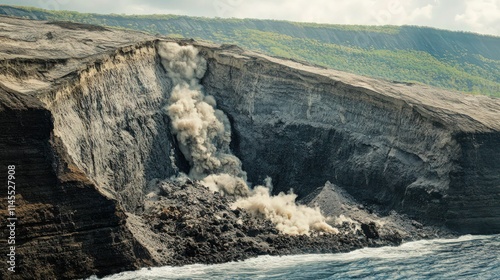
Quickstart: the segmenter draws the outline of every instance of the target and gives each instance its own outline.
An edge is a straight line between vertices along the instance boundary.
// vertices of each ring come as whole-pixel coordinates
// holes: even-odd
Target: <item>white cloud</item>
[[[458,14],[454,17],[456,22],[464,24],[469,27],[471,31],[479,32],[483,33],[483,32],[500,35],[500,0],[465,0],[465,9],[464,13]]]
[[[372,17],[376,20],[375,24],[404,25],[429,25],[425,23],[432,18],[432,15],[434,6],[431,4],[420,3],[423,1],[407,1],[403,3],[393,0],[391,1],[382,1],[383,5],[379,6],[379,9],[373,10],[371,12]]]
[[[417,8],[410,13],[409,16],[410,21],[412,22],[420,19],[429,20],[433,17],[432,16],[434,6],[430,4],[426,5],[427,6]]]
[[[426,20],[430,19],[432,15],[433,5],[424,1],[419,1],[413,0],[409,1],[381,0],[360,0],[340,1],[318,0],[314,1],[308,0],[295,0],[287,1],[281,0],[269,1],[260,0],[256,1],[238,1],[233,5],[226,5],[224,9],[219,10],[219,16],[224,17],[245,17],[254,18],[277,19],[326,23],[353,24],[368,24],[372,25],[389,24],[414,24],[419,20]],[[228,0],[215,0],[219,3],[223,3]]]
[[[264,1],[260,0],[258,1],[249,1],[241,2],[240,6],[235,6],[227,11],[225,16],[270,19],[277,19],[326,23],[342,23],[347,24],[354,21],[367,23],[371,20],[366,15],[377,2],[373,0],[362,1],[364,0],[339,1],[319,0],[315,1],[295,0],[290,0]]]

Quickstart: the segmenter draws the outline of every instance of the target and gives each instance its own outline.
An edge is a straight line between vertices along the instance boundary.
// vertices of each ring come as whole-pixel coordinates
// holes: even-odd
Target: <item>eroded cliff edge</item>
[[[6,132],[2,139],[2,165],[9,165],[15,161],[20,171],[19,191],[20,215],[30,209],[20,220],[19,252],[31,257],[24,262],[26,276],[33,276],[47,262],[52,265],[38,275],[47,276],[79,277],[96,273],[101,275],[153,264],[172,263],[172,248],[162,244],[161,230],[154,233],[142,218],[146,196],[160,180],[190,168],[177,150],[164,109],[172,85],[160,64],[156,51],[156,39],[144,34],[66,23],[50,23],[1,18],[1,39],[2,126]],[[486,97],[466,96],[418,85],[409,85],[380,81],[243,51],[235,47],[183,42],[197,45],[208,62],[208,70],[202,82],[206,92],[216,98],[220,107],[231,119],[233,131],[232,150],[242,161],[252,183],[259,183],[267,176],[272,176],[276,191],[287,191],[291,187],[304,198],[329,181],[345,189],[358,200],[382,213],[397,210],[428,224],[443,225],[464,233],[494,233],[500,231],[500,188],[499,137],[500,101]],[[245,234],[255,228],[239,229],[254,254],[273,253],[262,244],[254,244]],[[230,221],[236,215],[225,211]],[[166,228],[166,224],[155,224],[159,229]],[[42,239],[46,245],[36,246]]]

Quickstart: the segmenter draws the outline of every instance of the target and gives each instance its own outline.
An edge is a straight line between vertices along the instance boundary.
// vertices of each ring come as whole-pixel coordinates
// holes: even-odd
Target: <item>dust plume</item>
[[[202,184],[209,188],[210,190],[214,191],[218,191],[225,195],[232,195],[238,197],[247,197],[250,193],[249,189],[246,182],[242,179],[238,177],[227,174],[213,174],[208,176],[201,180]]]
[[[263,186],[258,186],[253,189],[251,196],[239,199],[231,206],[234,208],[241,208],[247,210],[255,215],[262,215],[272,221],[280,232],[292,235],[309,235],[313,230],[323,232],[338,233],[337,229],[332,227],[326,223],[325,218],[321,213],[319,208],[311,208],[304,205],[298,205],[294,202],[298,196],[292,193],[288,194],[281,193],[276,196],[271,196],[269,189]]]
[[[189,176],[194,179],[201,179],[213,174],[226,174],[246,180],[246,174],[241,168],[241,163],[239,159],[230,153],[229,145],[231,140],[230,123],[225,114],[216,108],[216,103],[213,97],[204,95],[199,80],[204,74],[206,70],[206,61],[198,54],[198,50],[192,46],[180,46],[175,43],[167,43],[163,42],[158,44],[158,50],[162,63],[174,85],[166,110],[171,119],[173,132],[176,136],[182,153],[190,163],[191,169]],[[212,181],[222,181],[222,179],[214,177]],[[232,193],[229,188],[224,193]],[[221,183],[215,185],[224,186],[227,184]]]
[[[200,81],[207,68],[206,61],[198,54],[198,50],[192,46],[182,46],[172,42],[162,42],[157,45],[162,64],[173,83],[173,89],[165,109],[171,120],[172,130],[178,141],[180,150],[189,162],[191,167],[189,177],[201,181],[209,190],[237,198],[233,206],[245,209],[256,215],[261,215],[272,221],[278,230],[284,233],[294,235],[309,234],[313,231],[337,233],[338,231],[326,223],[326,219],[318,209],[295,204],[296,195],[282,193],[277,196],[270,196],[271,183],[269,178],[266,182],[267,187],[257,186],[252,190],[248,187],[246,173],[242,169],[241,161],[231,153],[229,146],[231,139],[231,128],[228,118],[222,111],[217,109],[216,100],[211,96],[205,96]]]

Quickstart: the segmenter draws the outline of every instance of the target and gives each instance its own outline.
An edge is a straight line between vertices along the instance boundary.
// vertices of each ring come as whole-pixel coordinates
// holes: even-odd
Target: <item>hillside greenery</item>
[[[248,49],[263,52],[271,55],[307,61],[314,64],[368,76],[404,82],[416,82],[468,93],[481,94],[500,97],[500,37],[411,26],[371,26],[304,23],[270,20],[209,18],[172,15],[116,15],[87,14],[69,11],[51,11],[28,7],[0,6],[0,14],[4,14],[35,19],[72,21],[145,31],[154,34],[199,39],[220,43],[236,44]]]

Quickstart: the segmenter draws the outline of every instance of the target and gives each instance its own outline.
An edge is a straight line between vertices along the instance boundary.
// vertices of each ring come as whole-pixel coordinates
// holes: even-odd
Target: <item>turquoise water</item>
[[[301,255],[278,257],[264,256],[243,261],[216,265],[191,265],[180,267],[162,267],[122,273],[103,278],[111,280],[140,279],[264,279],[500,279],[500,235],[488,236],[472,236],[468,235],[455,239],[441,239],[411,242],[406,243],[399,247],[368,248],[341,254]]]

